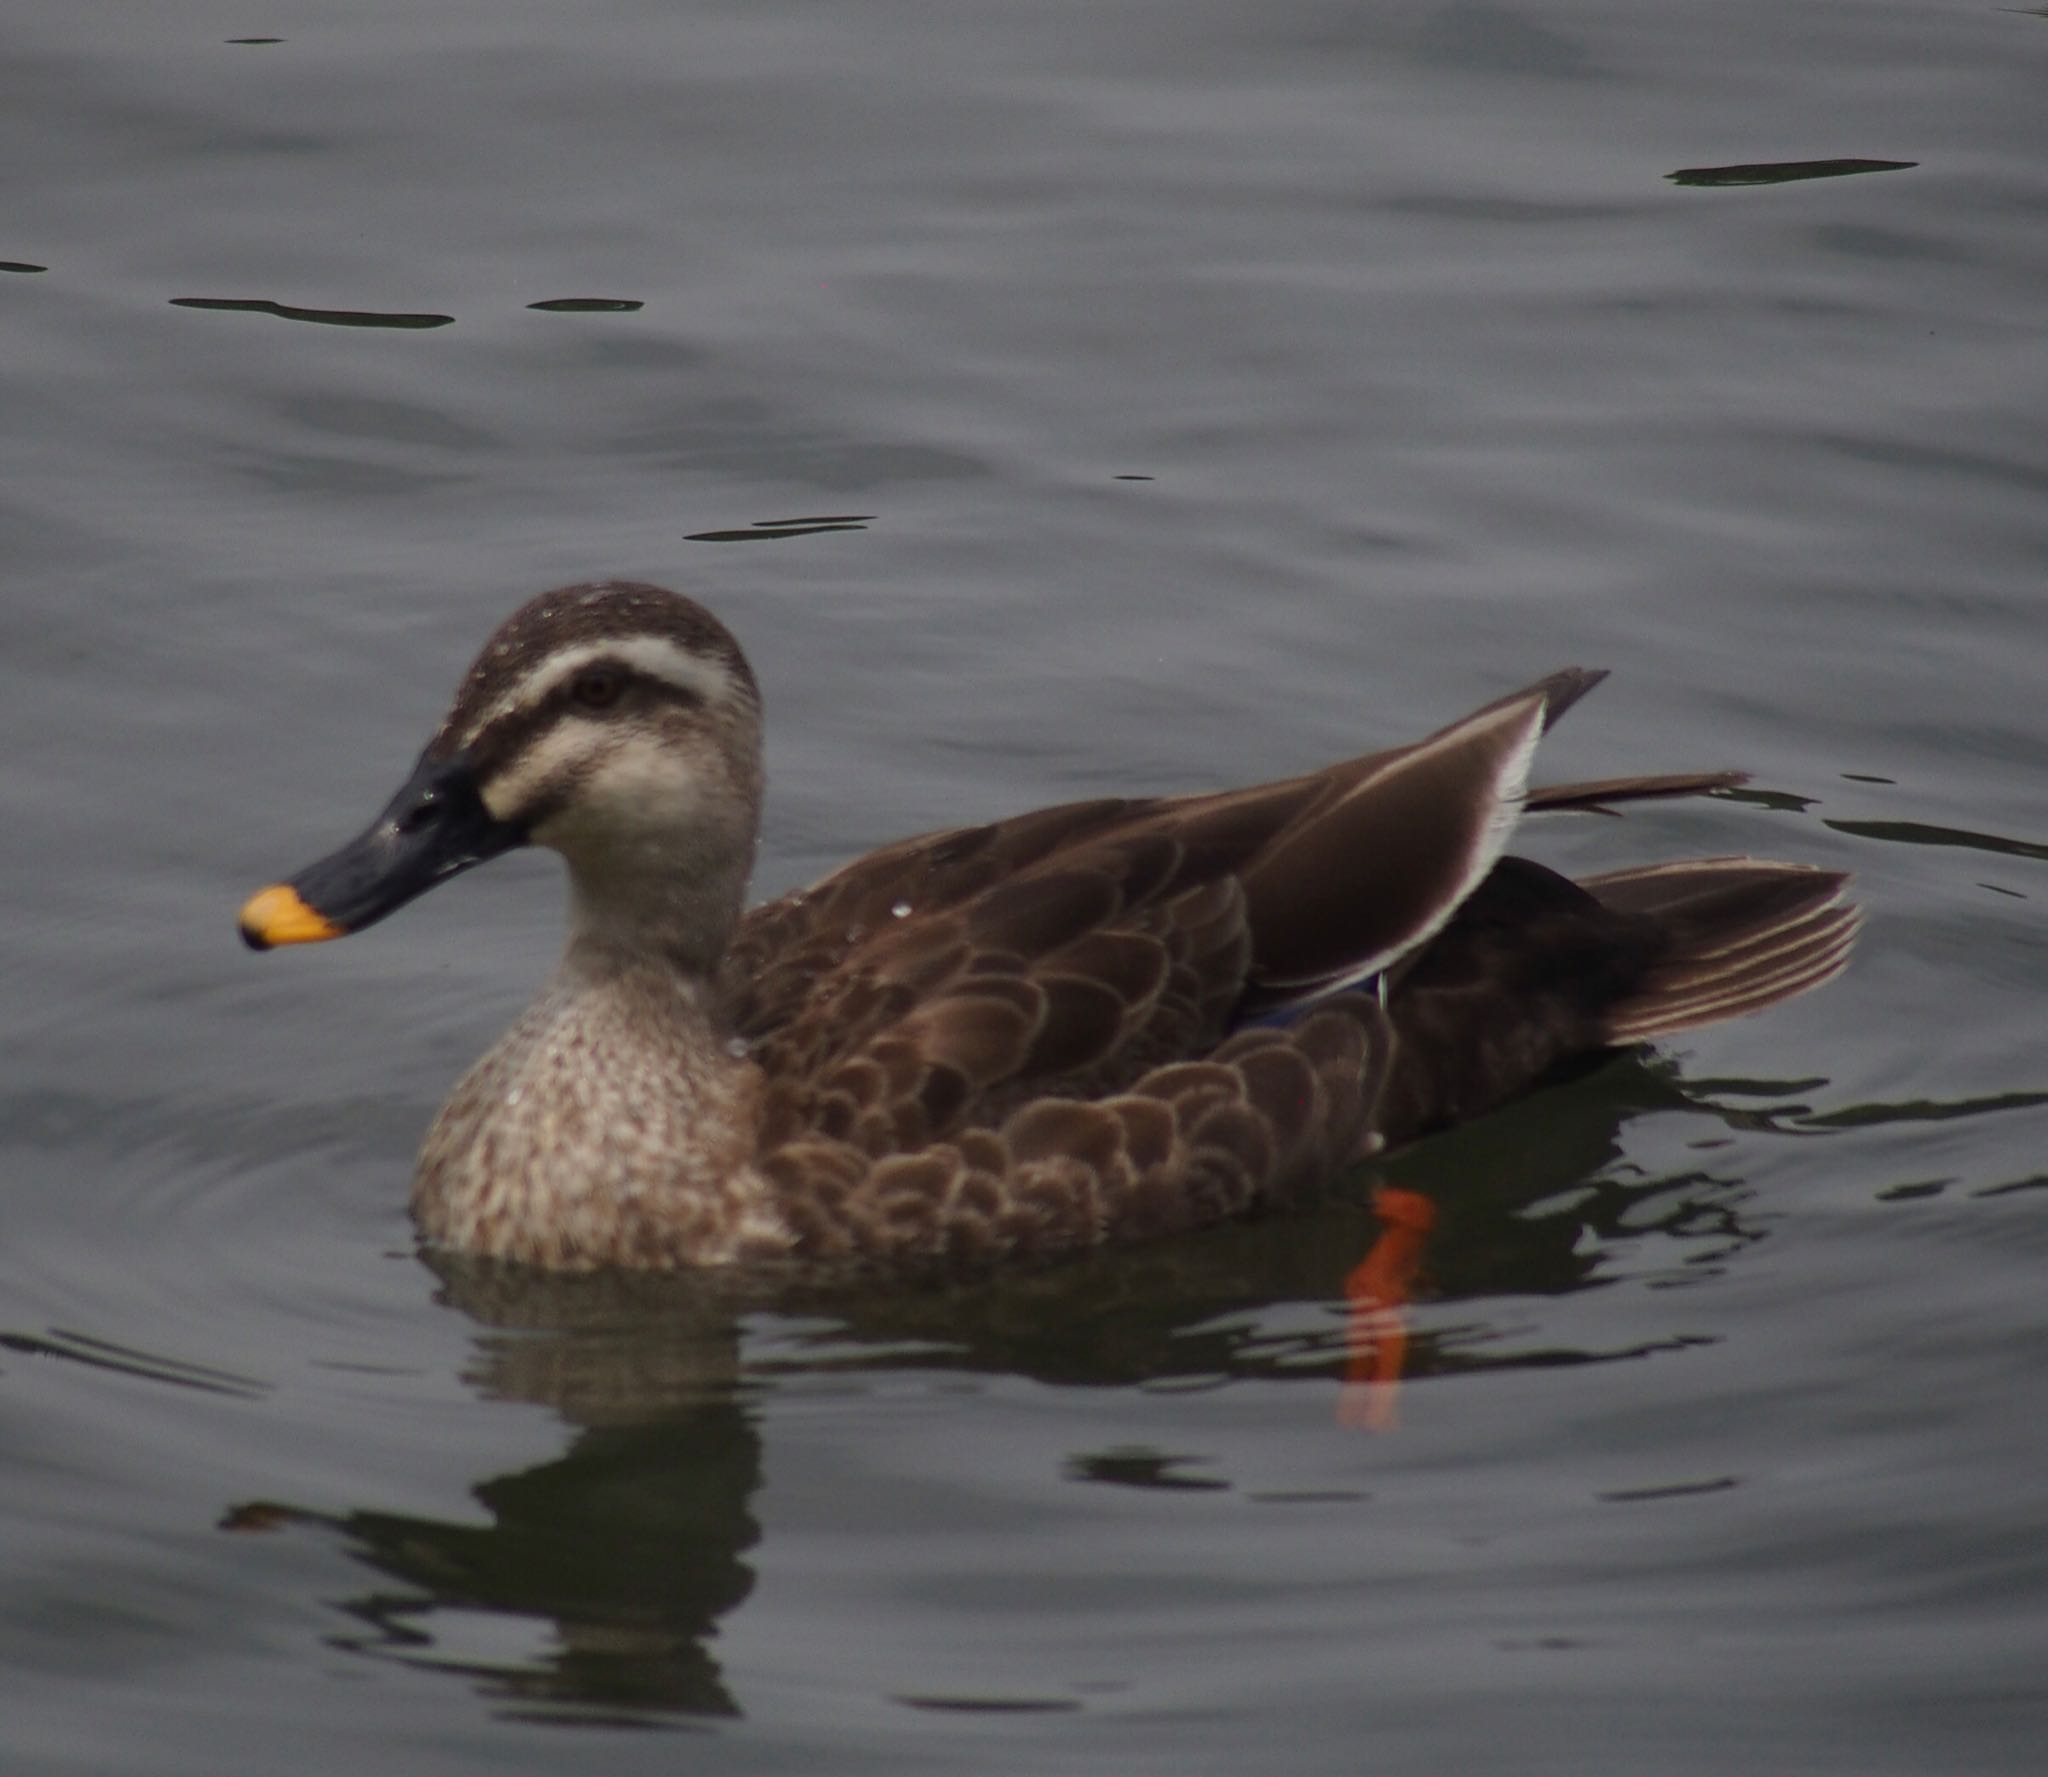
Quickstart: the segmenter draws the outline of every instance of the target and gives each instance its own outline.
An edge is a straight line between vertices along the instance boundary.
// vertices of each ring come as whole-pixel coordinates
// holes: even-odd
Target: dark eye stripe
[[[636,703],[695,709],[703,707],[704,699],[696,690],[639,670],[620,659],[605,654],[582,664],[576,671],[554,685],[534,704],[514,709],[492,720],[477,734],[466,749],[478,769],[495,768],[516,755],[540,732],[551,726],[566,712],[601,720]],[[600,671],[611,673],[619,683],[619,691],[601,710],[588,707],[578,697],[578,685],[586,675]]]

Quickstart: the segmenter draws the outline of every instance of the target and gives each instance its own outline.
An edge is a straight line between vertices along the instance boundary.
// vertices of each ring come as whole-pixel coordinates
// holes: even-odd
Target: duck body
[[[896,843],[793,895],[741,913],[761,804],[758,690],[736,641],[693,601],[633,582],[546,593],[514,614],[485,647],[409,781],[366,834],[243,908],[242,935],[256,948],[356,931],[443,879],[521,843],[553,846],[570,866],[571,929],[563,960],[531,1006],[459,1084],[425,1138],[412,1200],[423,1234],[453,1249],[560,1269],[780,1264],[951,1269],[1165,1234],[1297,1198],[1363,1155],[1477,1114],[1617,1047],[1754,1010],[1820,984],[1844,967],[1858,921],[1839,874],[1745,858],[1650,865],[1576,883],[1503,850],[1518,816],[1713,789],[1732,774],[1641,777],[1530,791],[1526,772],[1542,730],[1604,675],[1568,669],[1414,744],[1281,782],[1217,795],[1085,802]]]

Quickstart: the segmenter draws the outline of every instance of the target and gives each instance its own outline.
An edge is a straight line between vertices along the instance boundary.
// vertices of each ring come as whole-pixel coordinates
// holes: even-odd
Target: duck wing
[[[977,1256],[1192,1225],[1326,1177],[1356,1153],[1391,1058],[1392,1038],[1378,1000],[1355,991],[1439,932],[1497,862],[1520,807],[1530,758],[1545,724],[1598,678],[1574,671],[1553,676],[1415,744],[1289,780],[1214,796],[1082,803],[895,845],[749,917],[735,938],[725,977],[728,1011],[766,1077],[760,1163],[780,1184],[793,1221],[821,1248]]]
[[[1553,675],[1414,744],[1244,790],[1173,798],[1091,800],[902,841],[855,861],[811,888],[753,909],[735,934],[720,977],[727,1017],[743,1040],[809,1067],[848,1056],[877,1031],[953,997],[983,995],[988,981],[1095,982],[1116,1000],[1123,1023],[1171,997],[1181,1002],[1188,1052],[1240,1022],[1363,984],[1438,932],[1499,858],[1521,807],[1530,755],[1547,724],[1603,675],[1575,670]],[[1062,1069],[1077,1043],[1050,1039],[1065,1022],[1051,1006],[1031,1009],[1036,1052],[1021,1048],[987,1079],[1032,1079]],[[1097,1023],[1108,1011],[1097,995],[1070,991],[1065,998],[1092,1001]]]

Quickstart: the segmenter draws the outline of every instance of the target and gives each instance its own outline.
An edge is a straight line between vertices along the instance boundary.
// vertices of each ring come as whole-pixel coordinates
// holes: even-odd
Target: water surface
[[[5,28],[0,324],[7,348],[0,678],[7,713],[0,1277],[0,1762],[11,1772],[712,1770],[716,1771],[2032,1772],[2047,1727],[2048,1559],[2040,1499],[2048,1412],[2045,677],[2048,23],[2022,9],[1267,4],[396,5],[299,14],[21,0]],[[1673,1044],[1402,1157],[1386,1176],[1441,1205],[1393,1431],[1351,1423],[1343,1279],[1374,1236],[1365,1178],[1308,1214],[935,1295],[760,1304],[671,1283],[522,1287],[420,1258],[401,1207],[413,1144],[448,1084],[529,992],[555,939],[561,889],[546,859],[510,859],[353,944],[255,962],[232,941],[240,897],[354,830],[402,774],[477,640],[528,592],[602,574],[678,583],[721,610],[754,656],[770,700],[772,800],[759,886],[778,891],[900,833],[1078,795],[1243,782],[1409,736],[1568,661],[1616,672],[1545,746],[1550,776],[1739,765],[1751,791],[1537,835],[1560,866],[1751,850],[1855,870],[1872,920],[1852,973],[1799,1005]]]

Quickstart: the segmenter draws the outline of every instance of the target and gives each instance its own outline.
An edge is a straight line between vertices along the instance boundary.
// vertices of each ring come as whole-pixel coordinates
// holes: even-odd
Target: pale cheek
[[[704,819],[711,800],[701,776],[655,748],[635,745],[623,748],[583,779],[560,813],[533,829],[536,842],[563,849],[640,844],[685,833]]]
[[[482,793],[487,812],[502,822],[522,819],[525,811],[546,802],[550,786],[570,778],[590,749],[587,730],[579,724],[564,724],[543,737],[516,760],[512,767],[485,785]]]

